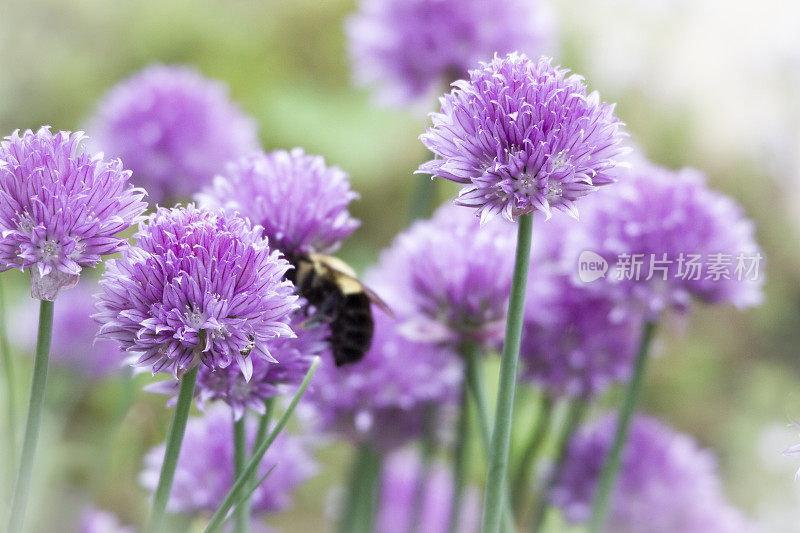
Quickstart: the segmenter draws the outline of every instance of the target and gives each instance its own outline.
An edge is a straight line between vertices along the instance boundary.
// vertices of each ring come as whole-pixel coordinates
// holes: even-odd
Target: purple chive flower
[[[592,252],[608,263],[609,270],[605,278],[587,284],[589,288],[612,294],[617,300],[635,303],[652,318],[668,308],[687,313],[692,298],[712,304],[729,303],[741,309],[758,304],[762,298],[763,268],[761,250],[754,238],[754,226],[734,200],[707,187],[703,174],[691,169],[672,171],[641,161],[635,161],[629,178],[586,203],[582,224],[569,240],[572,269],[577,271],[581,253]]]
[[[386,104],[406,104],[438,91],[457,79],[465,77],[468,69],[482,61],[489,60],[495,52],[503,54],[517,50],[536,55],[552,52],[554,41],[554,18],[548,4],[542,0],[501,0],[493,2],[477,0],[361,0],[358,12],[347,21],[346,29],[356,85],[375,88],[377,99]]]
[[[236,420],[240,419],[249,408],[260,414],[266,414],[265,400],[282,394],[301,383],[308,371],[315,356],[320,354],[328,348],[326,340],[328,333],[327,327],[302,324],[305,316],[296,311],[290,324],[297,338],[279,338],[268,343],[268,350],[278,362],[269,362],[259,358],[252,359],[253,375],[248,381],[239,369],[231,365],[226,368],[212,369],[201,365],[194,393],[202,409],[207,404],[216,400],[223,401],[231,407]],[[169,380],[156,383],[145,388],[150,392],[174,395],[170,403],[177,401],[179,382]]]
[[[529,277],[526,299],[520,356],[523,363],[521,378],[529,380],[544,388],[551,396],[588,399],[602,392],[612,383],[625,381],[629,378],[642,324],[641,316],[631,310],[622,314],[617,303],[604,294],[591,291],[587,286],[574,281],[575,264],[563,261],[563,241],[581,224],[564,216],[556,216],[548,223],[540,225],[541,220],[535,216],[531,264],[532,273]]]
[[[91,316],[95,311],[95,301],[93,296],[99,289],[98,283],[83,278],[76,287],[59,296],[59,305],[55,307],[53,322],[53,339],[50,360],[53,364],[75,372],[83,378],[96,380],[120,373],[124,365],[125,355],[114,342],[93,339],[98,328]],[[24,351],[33,354],[36,344],[36,323],[31,321],[30,317],[35,315],[36,310],[34,305],[26,306],[26,311],[18,313],[11,317],[10,334]]]
[[[170,512],[187,513],[216,510],[233,484],[233,418],[230,410],[220,404],[206,412],[204,416],[189,419],[175,475],[175,480],[167,507]],[[282,431],[269,448],[258,470],[259,478],[275,465],[274,470],[254,492],[252,498],[252,512],[257,515],[282,510],[290,506],[293,491],[315,474],[317,468],[305,439]],[[151,492],[156,489],[165,449],[163,444],[152,449],[145,457],[145,467],[139,478],[142,485]],[[252,451],[257,425],[255,419],[249,418],[246,425],[248,449]]]
[[[134,182],[147,189],[153,202],[169,202],[189,197],[210,181],[215,174],[222,171],[227,162],[259,148],[255,121],[246,115],[232,102],[225,84],[204,77],[194,68],[183,66],[151,65],[118,84],[103,97],[88,128],[94,137],[94,147],[124,160],[134,172]]]
[[[307,155],[300,147],[289,151],[278,150],[268,154],[255,153],[229,164],[224,174],[215,178],[213,184],[198,195],[198,201],[205,207],[220,208],[239,213],[264,228],[264,234],[269,238],[271,245],[288,254],[295,254],[316,252],[327,253],[334,251],[358,226],[359,222],[351,217],[347,209],[350,202],[358,198],[358,194],[351,190],[348,175],[336,166],[327,166],[322,156]]]
[[[607,530],[617,533],[675,533],[737,533],[751,530],[745,518],[725,500],[720,483],[714,458],[709,451],[699,449],[691,437],[676,433],[659,421],[643,416],[634,419],[624,451],[618,479],[612,494]],[[561,508],[569,522],[578,523],[587,521],[590,515],[599,472],[614,435],[616,425],[614,417],[607,417],[580,430],[570,443],[564,467],[550,496],[551,503]]]
[[[377,309],[372,309],[375,320],[375,333],[370,350],[358,364],[337,367],[328,359],[323,360],[303,399],[315,411],[321,430],[338,433],[357,443],[369,443],[381,449],[390,449],[408,442],[420,434],[423,428],[425,408],[430,405],[447,405],[455,403],[461,378],[457,357],[448,350],[408,340],[396,331],[394,320]]]
[[[90,507],[84,510],[81,517],[79,532],[82,533],[136,533],[136,529],[129,526],[123,526],[117,517],[111,513]]]
[[[452,473],[441,464],[434,464],[423,479],[423,465],[416,453],[411,450],[403,450],[394,453],[385,460],[382,467],[380,500],[377,511],[377,531],[384,533],[405,533],[415,530],[413,513],[418,489],[422,486],[422,504],[416,530],[425,533],[443,532],[448,530],[453,494],[453,484]],[[468,487],[465,492],[457,531],[465,533],[478,533],[480,524],[480,496],[475,487]]]
[[[614,115],[614,106],[601,102],[596,92],[588,94],[583,78],[553,65],[548,57],[533,61],[523,54],[512,53],[493,60],[470,72],[469,81],[456,82],[452,91],[441,99],[441,112],[431,114],[433,124],[419,139],[438,157],[420,166],[419,172],[464,184],[456,203],[476,208],[483,222],[499,214],[512,221],[519,216],[540,210],[549,216],[552,209],[562,210],[577,219],[576,200],[615,180],[616,159],[624,154],[622,124]]]
[[[28,130],[21,134],[17,131],[0,142],[0,272],[15,268],[30,271],[33,299],[54,300],[61,289],[74,287],[83,268],[93,268],[101,260],[101,256],[119,251],[125,245],[125,240],[114,236],[135,223],[146,208],[143,190],[134,188],[128,183],[131,173],[123,168],[120,160],[108,160],[85,151],[83,144],[85,137],[82,132],[73,133],[62,131],[53,134],[46,125],[36,132]]]
[[[499,219],[483,226],[466,210],[449,204],[439,208],[431,219],[417,222],[397,237],[390,247],[382,253],[379,265],[366,275],[366,280],[392,307],[397,316],[403,334],[418,341],[457,344],[462,341],[486,343],[502,341],[512,276],[516,238],[513,226]]]
[[[271,251],[258,226],[253,227],[243,218],[218,212],[198,209],[191,205],[185,208],[159,209],[141,225],[136,235],[137,245],[123,250],[122,258],[107,261],[107,270],[101,282],[104,292],[99,296],[95,318],[101,326],[98,336],[114,340],[132,355],[138,356],[137,366],[151,366],[153,373],[168,369],[176,377],[201,363],[212,369],[226,368],[235,361],[248,381],[253,373],[253,357],[275,362],[268,348],[271,341],[294,336],[288,323],[292,312],[297,306],[293,286],[282,278],[290,266],[277,251]]]

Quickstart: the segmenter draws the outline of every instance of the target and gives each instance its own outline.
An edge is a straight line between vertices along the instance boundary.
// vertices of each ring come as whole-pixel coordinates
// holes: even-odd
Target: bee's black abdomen
[[[374,330],[374,324],[371,312],[371,306],[369,298],[363,292],[346,296],[340,307],[340,311],[337,317],[331,325],[330,344],[336,365],[340,366],[357,362],[362,359],[370,347]]]
[[[309,303],[306,312],[310,319],[328,324],[330,333],[328,340],[336,366],[359,362],[370,348],[374,330],[371,299],[366,289],[340,265],[332,268],[323,257],[300,254],[286,257],[296,268],[287,272],[286,279],[295,284],[298,292]]]

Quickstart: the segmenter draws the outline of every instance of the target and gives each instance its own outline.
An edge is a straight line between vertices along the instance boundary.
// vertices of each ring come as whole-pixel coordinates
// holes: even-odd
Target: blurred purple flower
[[[175,479],[167,508],[171,512],[183,512],[216,511],[233,484],[233,418],[230,409],[220,404],[209,410],[201,417],[190,418],[176,469]],[[306,439],[282,431],[270,446],[258,470],[259,478],[275,465],[273,471],[252,495],[252,511],[255,515],[285,509],[291,505],[292,492],[316,473],[317,468]],[[152,449],[145,458],[145,466],[140,478],[142,485],[151,492],[156,488],[165,450],[163,444]],[[255,419],[249,418],[246,423],[248,450],[252,451],[257,425]]]
[[[196,69],[185,66],[151,65],[118,84],[103,97],[87,129],[94,135],[93,148],[122,158],[133,171],[135,183],[147,189],[153,202],[169,202],[188,198],[211,180],[216,173],[222,171],[226,162],[258,149],[259,145],[255,121],[244,114],[230,99],[227,87],[222,83],[203,77]]]
[[[91,507],[84,510],[81,516],[79,533],[136,533],[136,529],[129,526],[123,526],[114,514]]]
[[[466,341],[484,343],[502,341],[512,276],[516,238],[513,226],[500,219],[483,226],[468,210],[449,204],[439,208],[431,219],[417,222],[395,239],[391,246],[382,253],[379,264],[365,275],[366,282],[385,299],[398,317],[402,333],[417,341],[456,344]]]
[[[36,132],[27,129],[21,136],[18,130],[0,142],[0,272],[14,268],[31,271],[31,297],[42,300],[54,300],[61,289],[74,287],[83,268],[94,268],[104,255],[116,252],[125,245],[125,240],[114,236],[135,223],[148,206],[143,200],[144,190],[134,188],[128,183],[131,173],[123,168],[120,160],[109,161],[86,152],[82,146],[84,134],[61,131],[53,134],[46,125]]]
[[[223,401],[232,408],[235,419],[240,419],[249,408],[260,414],[266,413],[265,400],[282,394],[301,383],[308,371],[315,356],[320,354],[328,348],[327,341],[328,329],[324,326],[308,326],[303,324],[304,315],[296,311],[290,324],[297,338],[279,338],[268,342],[268,350],[278,362],[267,362],[260,358],[253,358],[253,376],[247,381],[239,368],[231,365],[226,368],[212,369],[201,365],[198,375],[195,393],[201,408],[210,402],[217,400]],[[176,403],[179,383],[173,380],[167,380],[145,387],[150,392],[174,395],[169,403]]]
[[[370,350],[358,364],[337,367],[327,358],[322,361],[303,400],[314,409],[321,430],[338,433],[357,443],[368,443],[384,450],[403,445],[420,434],[423,428],[426,408],[431,405],[444,406],[454,403],[461,380],[461,371],[457,357],[448,350],[431,345],[413,342],[397,333],[393,319],[374,307],[375,333]]]
[[[548,4],[543,0],[501,0],[490,2],[479,0],[361,0],[358,12],[348,19],[346,29],[356,85],[374,87],[378,101],[389,105],[406,104],[439,91],[452,82],[467,75],[467,70],[499,53],[503,54],[517,50],[536,56],[553,51],[555,20]]]
[[[253,227],[243,218],[218,212],[198,209],[190,204],[187,208],[160,209],[144,222],[136,235],[137,245],[123,250],[121,259],[109,260],[101,285],[105,292],[98,297],[96,320],[101,326],[98,337],[116,340],[127,352],[139,357],[136,365],[151,367],[153,373],[168,369],[175,377],[201,363],[212,369],[227,368],[234,360],[248,381],[253,373],[253,357],[275,362],[269,351],[269,342],[294,336],[288,322],[297,300],[292,284],[282,278],[290,266],[277,251],[271,251],[260,227]]]
[[[358,194],[351,190],[348,175],[336,166],[327,166],[322,156],[307,155],[300,147],[289,152],[280,150],[268,154],[256,153],[229,164],[224,174],[215,178],[212,185],[198,195],[198,200],[204,207],[221,208],[238,213],[263,227],[271,245],[288,254],[333,252],[358,227],[359,222],[351,217],[347,209],[350,202],[358,198]]]
[[[616,533],[676,533],[729,533],[750,531],[751,527],[740,513],[726,501],[718,476],[714,456],[708,451],[699,449],[691,437],[677,433],[655,419],[639,416],[633,420],[631,431],[624,450],[619,476],[612,495],[607,529]],[[616,428],[615,418],[607,417],[580,430],[570,444],[563,470],[550,496],[551,502],[562,509],[568,522],[577,523],[588,521],[598,476]]]
[[[523,54],[511,53],[471,71],[469,81],[456,82],[452,91],[441,99],[441,112],[431,114],[433,123],[419,139],[438,157],[421,165],[418,172],[464,184],[456,203],[476,208],[483,222],[499,214],[512,221],[519,216],[540,210],[549,216],[553,208],[577,218],[576,200],[615,180],[616,159],[625,153],[621,123],[614,115],[614,106],[601,102],[596,91],[588,95],[583,78],[553,65],[548,57],[533,61]]]
[[[640,160],[634,161],[630,177],[585,203],[582,225],[570,236],[567,253],[572,259],[572,270],[577,271],[581,253],[590,250],[616,268],[601,279],[588,284],[591,289],[610,294],[619,301],[634,302],[651,318],[670,308],[686,313],[693,297],[704,302],[715,304],[729,303],[741,309],[758,304],[762,299],[763,270],[761,250],[754,238],[754,226],[734,200],[707,187],[704,175],[693,169],[673,171]],[[714,263],[719,267],[719,276],[714,273]]]
[[[569,234],[577,230],[580,223],[566,217],[557,215],[547,224],[535,216],[530,276],[527,291],[520,356],[523,363],[521,378],[530,380],[542,387],[552,396],[588,399],[604,391],[610,384],[627,380],[631,372],[632,364],[642,325],[642,317],[632,310],[621,314],[618,303],[608,299],[607,295],[589,290],[585,285],[573,282],[575,265],[564,261],[562,247]]]
[[[418,531],[422,533],[437,533],[447,531],[452,507],[453,491],[452,473],[440,463],[432,465],[424,480],[420,479],[423,473],[423,465],[416,453],[410,450],[403,450],[390,455],[382,465],[381,495],[377,512],[377,530],[381,533],[406,533],[410,531]],[[481,502],[479,492],[473,487],[468,487],[463,497],[458,531],[462,533],[475,533],[479,532]],[[414,509],[418,487],[422,487],[421,507],[416,529],[413,527]]]
[[[93,295],[100,290],[95,281],[83,278],[75,288],[66,292],[59,297],[59,305],[54,308],[53,331],[53,339],[50,359],[52,363],[76,372],[83,378],[95,380],[115,374],[120,374],[124,365],[125,355],[114,342],[94,339],[98,327],[91,316],[95,311],[95,301]],[[37,309],[32,300],[28,300],[30,304],[11,316],[9,334],[22,349],[33,355],[36,344],[36,321],[30,318],[36,316]]]
[[[797,444],[784,451],[783,454],[785,456],[800,456],[800,444]],[[800,470],[799,468],[795,475],[795,482],[800,478]],[[800,423],[795,422],[791,424],[797,429],[800,430]]]

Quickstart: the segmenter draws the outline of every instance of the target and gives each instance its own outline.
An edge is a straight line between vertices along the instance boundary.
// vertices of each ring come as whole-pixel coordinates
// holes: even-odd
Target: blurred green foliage
[[[340,253],[363,269],[406,223],[415,167],[428,156],[417,139],[427,120],[422,113],[376,108],[365,93],[351,88],[341,22],[353,8],[351,0],[230,0],[131,0],[112,2],[97,0],[33,0],[0,3],[0,134],[50,123],[56,129],[80,129],[100,96],[117,81],[151,62],[187,63],[230,85],[232,96],[257,120],[265,149],[303,147],[348,171],[362,197],[352,209],[363,225]],[[738,198],[758,225],[758,237],[766,252],[769,272],[764,306],[744,313],[731,309],[698,309],[686,323],[668,325],[659,337],[659,353],[648,379],[645,408],[717,451],[731,499],[754,514],[770,501],[796,506],[797,489],[792,486],[793,459],[770,459],[797,438],[790,428],[771,441],[769,429],[800,415],[800,394],[795,392],[800,365],[796,347],[800,344],[800,254],[797,228],[780,206],[778,188],[759,164],[732,148],[726,154],[706,153],[697,139],[695,114],[687,107],[660,104],[638,90],[615,93],[603,90],[604,99],[619,102],[619,112],[637,144],[657,162],[675,167],[689,165],[705,170],[716,187]],[[76,511],[90,500],[132,522],[140,522],[148,501],[137,481],[143,453],[163,439],[169,415],[162,397],[138,393],[132,410],[119,419],[125,388],[113,379],[91,390],[70,374],[55,369],[51,377],[37,478],[33,519],[39,531],[59,531],[75,520]],[[270,522],[283,531],[321,531],[329,488],[344,481],[350,449],[339,444],[321,449],[322,474],[302,489],[293,510]],[[584,37],[562,20],[563,40],[559,62],[581,73],[586,65]],[[20,273],[3,274],[9,308],[26,298],[27,281]],[[25,354],[16,353],[19,405],[24,405],[31,365]],[[522,433],[536,414],[531,407],[524,407],[517,413]],[[481,476],[480,450],[476,444],[473,476]],[[150,378],[139,375],[135,385],[137,392]],[[448,185],[440,188],[443,196],[456,190]]]

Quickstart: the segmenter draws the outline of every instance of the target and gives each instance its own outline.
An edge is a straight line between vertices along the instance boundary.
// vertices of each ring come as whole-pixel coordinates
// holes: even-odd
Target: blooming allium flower
[[[60,290],[74,287],[83,268],[92,268],[101,260],[101,256],[119,251],[125,243],[124,239],[114,236],[136,222],[148,205],[142,200],[145,192],[128,184],[131,173],[123,168],[120,160],[105,160],[100,156],[87,153],[82,144],[85,138],[82,132],[73,133],[62,131],[52,134],[47,126],[35,132],[28,130],[21,135],[18,130],[0,142],[0,272],[13,268],[30,271],[32,286],[31,297],[42,300],[54,300]]]
[[[153,202],[172,201],[188,197],[210,181],[215,174],[223,170],[227,162],[259,148],[255,121],[244,114],[230,99],[227,87],[219,82],[205,78],[196,69],[184,66],[151,65],[123,81],[109,91],[102,99],[88,129],[95,138],[94,148],[122,158],[133,169],[135,182],[147,189]]]
[[[483,226],[465,209],[450,204],[440,207],[431,219],[417,222],[397,237],[390,247],[382,253],[379,264],[365,276],[367,283],[387,301],[397,315],[403,333],[409,337],[423,342],[446,342],[456,344],[462,341],[489,342],[502,340],[512,278],[516,238],[513,226],[500,219]]]
[[[117,517],[111,513],[93,508],[86,508],[82,514],[80,524],[80,533],[136,533],[136,529],[132,527],[122,525]]]
[[[225,402],[232,408],[236,420],[240,419],[249,408],[261,414],[266,413],[265,400],[283,394],[288,388],[298,386],[307,374],[315,356],[320,354],[328,348],[326,340],[328,333],[327,327],[320,325],[316,326],[302,324],[305,316],[296,311],[290,324],[297,338],[278,338],[268,343],[269,352],[277,359],[277,363],[264,361],[261,357],[253,359],[253,376],[247,381],[240,370],[232,365],[226,368],[214,369],[203,366],[199,369],[195,393],[202,408],[205,404],[217,400]],[[167,380],[148,386],[147,391],[174,395],[170,403],[176,402],[180,383],[173,380]]]
[[[308,405],[312,406],[323,430],[338,432],[353,441],[361,443],[366,442],[383,449],[399,446],[418,436],[423,428],[425,408],[432,404],[447,405],[455,402],[461,378],[457,357],[449,351],[432,345],[413,342],[399,334],[395,328],[395,321],[374,308],[375,332],[370,350],[358,364],[337,367],[327,358],[322,361],[303,399]]]
[[[101,326],[98,337],[116,340],[125,350],[139,357],[137,365],[152,367],[153,374],[166,368],[176,376],[201,363],[212,369],[226,368],[235,360],[247,381],[253,373],[252,355],[274,362],[269,350],[270,341],[294,336],[288,322],[297,300],[292,284],[282,278],[290,266],[277,251],[271,251],[260,227],[253,227],[243,218],[218,212],[198,209],[190,204],[187,208],[159,209],[142,224],[136,236],[137,246],[123,250],[122,258],[109,261],[101,284],[105,292],[99,296],[95,318]]]
[[[53,338],[50,361],[55,364],[74,371],[84,378],[91,379],[100,379],[120,372],[124,364],[125,355],[115,343],[103,340],[93,341],[98,327],[91,316],[95,311],[94,293],[98,292],[99,286],[95,282],[83,278],[76,287],[60,296],[59,305],[55,307],[53,321]],[[29,319],[37,313],[34,305],[28,305],[24,312],[17,313],[10,317],[10,334],[25,351],[32,354],[35,348],[37,335],[36,322]],[[33,300],[28,301],[33,304]]]
[[[453,482],[452,473],[441,464],[433,464],[423,480],[423,465],[416,453],[410,450],[402,450],[391,455],[384,461],[381,472],[381,488],[379,505],[377,511],[377,531],[384,533],[405,533],[416,530],[425,533],[443,532],[448,530],[453,496]],[[468,487],[464,493],[457,532],[474,533],[479,532],[481,503],[478,491],[473,487]],[[420,513],[415,528],[413,523],[415,502],[421,501]],[[417,491],[422,489],[422,498],[417,501]]]
[[[763,269],[761,251],[754,238],[754,224],[745,217],[741,207],[730,198],[708,188],[703,175],[692,169],[672,171],[644,162],[634,162],[630,178],[586,202],[582,224],[568,241],[575,271],[580,253],[587,250],[598,254],[612,266],[606,278],[588,284],[592,289],[613,294],[620,301],[633,301],[652,317],[669,307],[686,313],[692,297],[708,303],[730,303],[741,309],[760,302]]]
[[[611,499],[608,530],[617,533],[675,533],[729,533],[750,531],[750,527],[743,516],[726,501],[718,478],[715,460],[710,452],[699,449],[691,437],[676,433],[659,421],[642,416],[633,419],[629,437],[625,446],[620,470]],[[562,509],[568,521],[575,523],[587,521],[590,515],[598,476],[616,430],[616,420],[612,417],[607,417],[577,432],[570,445],[563,470],[550,496],[551,502]]]
[[[623,154],[621,122],[613,115],[614,106],[601,102],[596,92],[587,95],[583,78],[553,65],[548,57],[533,61],[523,54],[511,53],[470,72],[470,80],[456,82],[452,91],[441,99],[441,112],[431,114],[433,124],[419,139],[438,157],[420,166],[419,172],[464,184],[457,200],[459,204],[477,208],[483,222],[500,213],[510,221],[539,209],[549,216],[552,207],[577,218],[576,200],[615,180],[613,170],[619,164],[615,159]]]
[[[197,196],[201,205],[237,212],[263,227],[271,245],[288,254],[319,252],[326,253],[333,251],[358,227],[359,222],[351,217],[347,209],[350,202],[359,196],[351,190],[348,175],[336,166],[328,167],[321,156],[307,155],[300,147],[289,152],[280,150],[268,154],[255,153],[229,164],[224,175],[216,177],[212,185]]]
[[[534,235],[531,258],[531,272],[527,289],[520,356],[523,362],[522,378],[530,380],[543,387],[550,394],[557,397],[589,398],[604,391],[610,383],[628,380],[642,325],[641,317],[632,310],[622,314],[617,303],[609,299],[606,294],[592,291],[586,285],[573,282],[575,263],[563,261],[562,244],[569,234],[577,230],[578,222],[563,216],[556,216],[548,224],[541,224],[537,216],[534,221]]]
[[[501,0],[490,2],[478,0],[361,0],[358,12],[348,20],[346,28],[355,81],[358,85],[375,87],[379,101],[390,104],[404,104],[429,94],[466,75],[467,70],[483,60],[489,60],[495,52],[506,53],[518,50],[537,56],[552,50],[554,39],[554,20],[548,4],[543,0]]]
[[[233,437],[233,419],[229,408],[219,405],[206,412],[204,416],[191,418],[188,423],[167,508],[171,512],[192,513],[202,511],[216,511],[234,483],[233,458],[234,450]],[[316,465],[309,451],[306,439],[282,431],[270,446],[259,467],[257,477],[261,477],[274,466],[274,470],[254,492],[251,499],[253,514],[259,514],[283,510],[291,505],[291,492],[316,473]],[[140,476],[141,483],[148,491],[156,491],[165,449],[163,444],[152,449],[145,458],[145,467]],[[256,419],[248,418],[246,425],[248,453],[252,451],[257,428]]]

